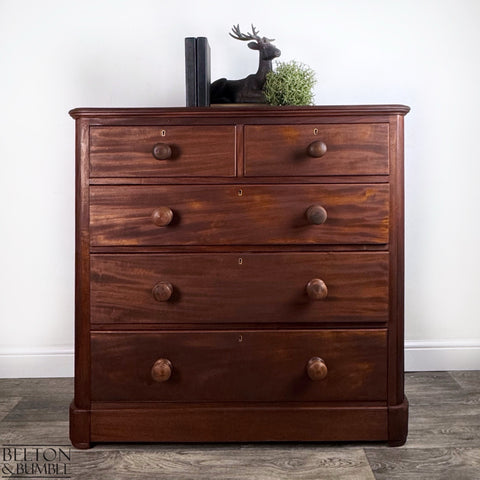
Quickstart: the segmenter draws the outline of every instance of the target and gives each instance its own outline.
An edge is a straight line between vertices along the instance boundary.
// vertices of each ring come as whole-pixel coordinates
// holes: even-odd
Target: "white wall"
[[[238,23],[246,30],[251,21],[283,51],[281,59],[307,62],[317,73],[316,104],[404,103],[413,107],[406,119],[406,329],[408,369],[480,368],[480,270],[478,205],[480,201],[478,148],[480,97],[480,27],[480,2],[476,0],[395,0],[233,1],[87,0],[0,0],[0,250],[2,254],[0,274],[0,376],[51,376],[72,374],[73,328],[74,204],[74,121],[66,114],[70,108],[82,106],[184,106],[184,63],[183,40],[185,36],[208,36],[212,49],[212,78],[245,76],[257,68],[256,54],[226,35],[232,25]]]

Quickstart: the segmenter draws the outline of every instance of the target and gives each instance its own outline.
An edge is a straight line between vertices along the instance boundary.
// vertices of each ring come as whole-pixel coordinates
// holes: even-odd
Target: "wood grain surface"
[[[327,322],[388,322],[388,252],[272,253],[245,253],[235,254],[223,253],[141,254],[91,255],[91,324],[128,323],[152,323],[160,327],[192,323],[197,324],[256,323],[261,326],[270,323],[300,324],[305,322],[320,325]],[[322,300],[311,300],[306,292],[307,283],[318,277],[328,286],[328,296]],[[166,301],[157,301],[152,290],[160,282],[167,282],[172,285],[173,293]]]
[[[390,116],[405,115],[410,111],[410,107],[398,104],[374,104],[372,105],[327,105],[305,106],[287,106],[275,107],[268,105],[238,105],[232,108],[225,106],[213,106],[204,108],[194,107],[189,108],[181,107],[141,107],[137,108],[125,107],[109,108],[95,107],[81,107],[70,110],[69,114],[74,118],[90,118],[98,121],[118,125],[130,125],[151,123],[158,124],[175,124],[182,123],[205,124],[232,121],[232,118],[239,123],[246,118],[249,123],[259,123],[284,124],[287,117],[289,123],[321,122],[326,123],[352,121],[366,121],[367,118],[384,120]]]
[[[91,186],[90,191],[91,246],[203,245],[310,244],[386,244],[389,239],[389,185],[342,185],[305,185],[300,187],[295,185],[197,186]],[[323,225],[311,225],[304,214],[312,204],[321,204],[328,212],[328,218]],[[152,214],[158,207],[169,207],[173,212],[173,218],[167,227],[158,227],[152,220]]]
[[[236,171],[235,156],[235,126],[164,126],[120,127],[91,127],[90,132],[90,173],[92,177],[203,177],[207,176],[222,177],[233,177]],[[171,159],[157,160],[152,154],[153,147],[159,143],[163,143],[169,146],[172,152]]]
[[[254,401],[381,401],[386,399],[386,330],[262,331],[199,331],[190,332],[158,332],[92,333],[92,401],[130,400],[134,401],[151,400],[190,402],[229,401],[233,402]],[[322,357],[328,368],[328,376],[322,381],[312,382],[306,372],[308,360],[316,356]],[[159,358],[169,359],[173,367],[170,379],[160,384],[151,378],[151,368]]]
[[[245,176],[303,176],[355,174],[362,175],[376,174],[386,176],[389,172],[388,136],[389,128],[388,123],[377,123],[373,124],[353,124],[263,125],[246,125],[245,130]],[[326,146],[326,153],[317,159],[308,153],[309,147],[313,142],[323,142]]]
[[[270,404],[230,404],[200,405],[162,403],[160,408],[154,408],[142,402],[131,405],[94,403],[92,409],[92,442],[114,441],[119,442],[141,441],[146,442],[182,442],[187,437],[189,442],[215,442],[220,437],[229,442],[288,441],[355,441],[359,439],[366,441],[379,441],[387,436],[387,407],[356,404],[352,406],[324,406],[320,403]]]

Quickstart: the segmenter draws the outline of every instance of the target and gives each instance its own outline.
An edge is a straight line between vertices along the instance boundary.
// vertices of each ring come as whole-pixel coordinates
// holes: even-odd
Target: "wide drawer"
[[[91,246],[219,245],[298,244],[387,244],[389,237],[389,186],[385,184],[335,185],[289,185],[141,186],[91,186],[90,194]],[[311,223],[307,214],[311,206],[325,210],[326,218],[322,224]]]
[[[220,253],[91,255],[91,323],[96,324],[154,323],[160,326],[185,324],[240,323],[267,323],[386,322],[388,318],[388,252],[293,253],[248,253],[242,254]]]
[[[221,177],[232,177],[236,175],[235,154],[235,126],[176,126],[156,127],[134,126],[128,127],[116,126],[114,127],[90,127],[90,176],[95,177],[202,177],[206,176]]]
[[[245,161],[244,172],[246,176],[306,176],[339,175],[387,175],[389,171],[388,139],[389,128],[387,123],[362,124],[353,124],[286,125],[249,125],[245,127]]]
[[[360,330],[246,331],[231,331],[165,332],[93,333],[91,337],[92,401],[177,401],[182,402],[253,401],[382,401],[386,399],[387,334],[385,330]],[[319,367],[317,357],[327,366],[313,369],[327,375],[322,379],[312,380],[309,375],[312,371],[312,363]],[[153,379],[151,371],[155,364],[154,374],[159,382]]]

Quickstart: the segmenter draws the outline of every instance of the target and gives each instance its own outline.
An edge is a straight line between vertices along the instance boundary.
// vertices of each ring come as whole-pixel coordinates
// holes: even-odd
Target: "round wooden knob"
[[[316,278],[309,281],[306,286],[306,290],[308,297],[312,300],[322,300],[326,298],[328,294],[328,290],[327,286],[323,280]]]
[[[311,224],[319,225],[325,223],[327,219],[327,211],[323,206],[319,205],[312,205],[306,210],[305,214],[308,221]]]
[[[314,381],[318,381],[322,380],[327,376],[328,370],[326,364],[322,358],[316,357],[312,357],[308,362],[306,367],[307,373],[310,379]]]
[[[322,141],[313,141],[307,148],[307,154],[312,157],[317,157],[315,158],[322,157],[327,151],[327,145]]]
[[[173,287],[171,283],[165,281],[161,281],[154,286],[152,290],[152,294],[156,301],[163,302],[168,301],[171,297],[173,293]]]
[[[152,153],[154,157],[158,160],[163,160],[170,159],[172,156],[172,151],[171,146],[165,143],[158,143],[153,146]]]
[[[154,210],[152,214],[152,220],[155,225],[160,226],[166,226],[170,224],[173,218],[173,211],[168,207],[162,206],[164,207],[159,207]]]
[[[171,362],[167,359],[161,358],[156,361],[152,367],[151,371],[151,375],[154,381],[159,382],[164,382],[168,380],[171,376],[173,368]]]

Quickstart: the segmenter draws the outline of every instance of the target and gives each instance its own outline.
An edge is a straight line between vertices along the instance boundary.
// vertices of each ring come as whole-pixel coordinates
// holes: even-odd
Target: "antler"
[[[252,24],[252,33],[243,34],[240,30],[239,24],[236,24],[238,25],[232,27],[232,30],[234,34],[230,33],[229,34],[232,38],[237,39],[243,41],[253,40],[260,41],[259,32]]]

